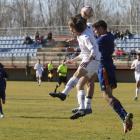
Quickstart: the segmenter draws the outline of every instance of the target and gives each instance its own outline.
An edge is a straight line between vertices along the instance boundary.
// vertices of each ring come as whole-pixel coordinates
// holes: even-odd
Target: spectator
[[[118,47],[115,51],[114,56],[115,54],[115,59],[116,57],[118,61],[120,57],[120,51]]]
[[[130,57],[131,55],[133,57],[133,61],[136,57],[136,52],[134,48],[133,48],[130,53]]]
[[[35,40],[39,37],[39,33],[40,32],[36,31],[35,36]]]
[[[39,37],[35,40],[35,44],[43,44],[43,39],[41,35],[39,35]]]
[[[112,34],[115,36],[116,32],[115,34],[114,30],[112,30],[111,33]]]
[[[130,35],[133,35],[128,31],[130,30],[126,30],[125,34],[125,38],[129,39],[130,37]]]
[[[115,39],[119,39],[120,37],[120,33],[117,29],[117,31],[115,35]]]
[[[24,40],[24,43],[22,44],[32,44],[33,42],[33,41],[27,34]]]
[[[111,33],[111,29],[109,28],[108,32]]]
[[[47,40],[52,40],[52,34],[50,30],[47,35]]]
[[[121,48],[120,53],[121,57],[122,56],[126,55],[124,50],[122,49],[124,48]]]
[[[120,36],[121,40],[125,39],[124,38],[124,34],[122,30],[121,29]]]

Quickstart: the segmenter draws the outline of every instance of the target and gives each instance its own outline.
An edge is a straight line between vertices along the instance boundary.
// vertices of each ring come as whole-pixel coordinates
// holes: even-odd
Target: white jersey
[[[135,73],[136,73],[140,74],[140,60],[139,62],[136,58],[136,60],[134,60],[131,66],[134,67],[135,65],[136,69],[135,67]]]
[[[43,66],[42,68],[42,64],[36,63],[34,67],[34,69],[37,71],[35,72],[42,73],[43,70],[44,72]]]
[[[93,23],[87,23],[87,26],[86,31],[90,32],[95,38],[94,29],[92,27]]]
[[[77,38],[81,51],[80,55],[78,56],[82,59],[85,59],[86,57],[86,59],[91,55],[91,51],[93,51],[92,56],[93,54],[93,58],[94,56],[96,60],[100,60],[101,55],[98,48],[98,45],[94,36],[89,32],[88,33],[85,29],[85,32],[84,30],[80,36],[77,36]]]

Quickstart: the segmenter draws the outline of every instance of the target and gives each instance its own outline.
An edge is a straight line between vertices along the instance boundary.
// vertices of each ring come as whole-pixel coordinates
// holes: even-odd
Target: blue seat
[[[12,57],[12,53],[8,53],[8,57]]]
[[[135,42],[134,47],[138,47],[138,43],[136,43]]]
[[[18,45],[18,48],[22,48],[22,45]]]
[[[18,37],[16,36],[15,35],[14,40],[18,40]]]
[[[24,43],[23,48],[26,48],[27,45],[25,44]]]
[[[22,52],[25,52],[25,49],[22,49]]]
[[[121,47],[121,44],[117,44],[116,48],[117,47]]]
[[[11,40],[10,37],[7,37],[7,40]]]
[[[134,43],[135,41],[137,44],[138,40],[139,39],[134,39]]]
[[[131,43],[129,47],[134,47],[134,43]]]
[[[131,41],[133,44],[134,40],[135,39],[130,39],[130,43]]]
[[[26,49],[27,54],[29,51],[30,53],[30,49]]]
[[[23,36],[21,36],[21,39],[24,40],[26,38]]]
[[[3,37],[3,40],[7,40],[6,37]]]

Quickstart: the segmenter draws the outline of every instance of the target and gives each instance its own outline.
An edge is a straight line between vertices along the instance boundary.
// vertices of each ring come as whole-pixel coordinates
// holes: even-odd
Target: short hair
[[[67,25],[68,25],[72,28],[76,29],[77,32],[83,32],[85,30],[84,25],[84,21],[75,17],[71,17],[71,18],[67,20]]]
[[[107,30],[107,25],[105,21],[101,20],[98,21],[93,24],[93,28],[100,28],[101,27],[105,30]]]
[[[37,60],[40,61],[40,59]]]
[[[80,15],[82,14],[77,14],[75,17],[78,19],[84,20],[83,21],[86,25],[87,23],[87,19],[84,18]]]

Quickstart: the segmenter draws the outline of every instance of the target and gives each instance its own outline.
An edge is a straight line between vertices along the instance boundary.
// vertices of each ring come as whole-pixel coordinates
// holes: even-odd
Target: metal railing
[[[37,61],[37,59],[40,59],[42,64],[43,64],[44,68],[51,60],[52,62],[55,67],[59,66],[64,59],[68,60],[70,58],[65,56],[66,52],[60,52],[62,53],[54,52],[41,52],[36,54],[38,55],[34,57],[29,57],[29,53],[28,52],[26,57],[14,57],[12,52],[12,56],[10,57],[0,57],[0,61],[3,65],[8,66],[24,66],[28,65],[30,67],[34,66]],[[129,54],[128,54],[124,56],[112,56],[113,61],[116,66],[125,66],[130,67],[132,63],[133,60],[136,59],[136,56],[132,56]],[[68,67],[78,67],[81,61],[77,61],[76,63],[68,65]]]

